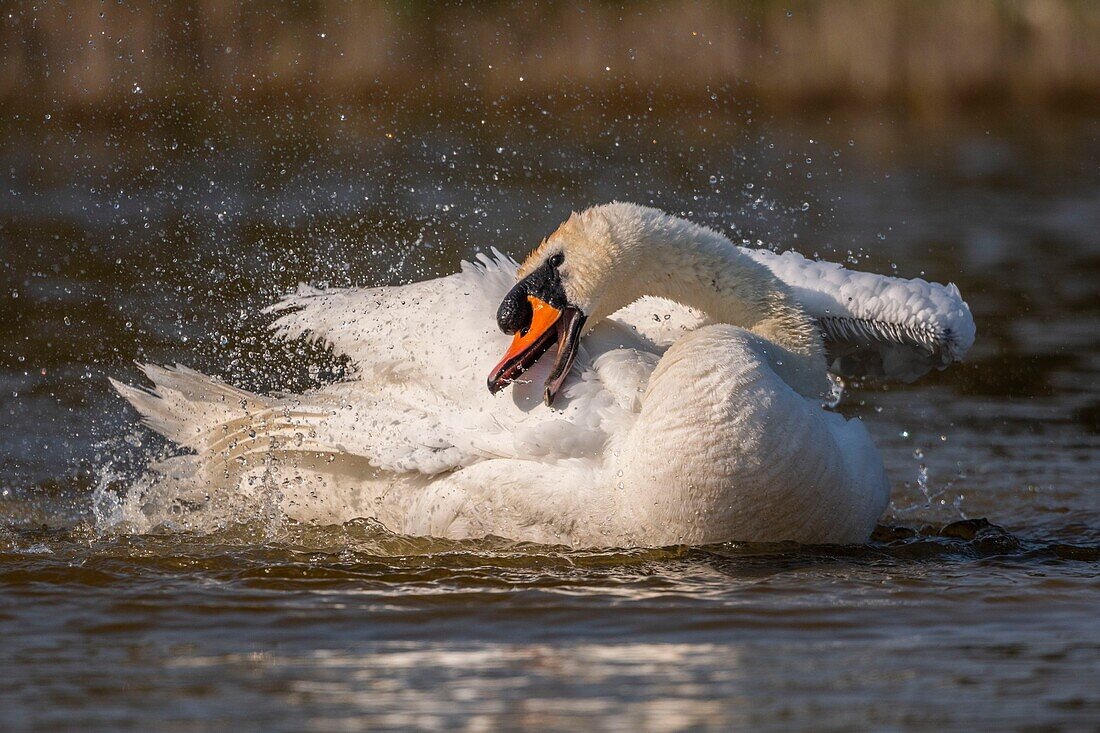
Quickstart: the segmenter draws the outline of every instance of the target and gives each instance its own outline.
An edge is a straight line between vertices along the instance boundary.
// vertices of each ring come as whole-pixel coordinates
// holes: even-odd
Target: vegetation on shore
[[[460,99],[541,96],[581,90],[587,95],[648,94],[703,98],[717,89],[736,89],[779,107],[821,104],[901,104],[922,108],[952,108],[972,102],[1077,106],[1100,102],[1100,3],[1081,0],[797,0],[793,2],[656,0],[637,4],[492,2],[488,3],[368,2],[248,3],[243,0],[202,0],[186,3],[105,3],[95,0],[38,5],[7,3],[0,25],[0,99],[9,106],[27,102],[82,109],[109,106],[141,93],[150,101],[185,96],[299,100],[302,96],[351,100],[381,97],[442,103]]]

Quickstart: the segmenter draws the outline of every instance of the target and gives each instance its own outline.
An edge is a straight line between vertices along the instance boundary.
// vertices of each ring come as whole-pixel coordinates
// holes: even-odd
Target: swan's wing
[[[835,263],[810,260],[795,252],[776,254],[766,250],[744,249],[747,253],[789,285],[802,305],[820,323],[832,371],[843,376],[870,376],[912,381],[933,368],[941,369],[964,358],[975,338],[975,325],[969,309],[956,286],[849,270]]]
[[[455,389],[470,387],[466,372],[476,368],[487,374],[511,339],[497,330],[494,315],[500,301],[515,282],[516,264],[495,250],[492,255],[479,254],[476,263],[463,262],[460,273],[440,278],[394,287],[319,289],[300,284],[298,290],[265,310],[280,316],[271,327],[276,334],[289,338],[304,336],[329,343],[335,351],[349,357],[363,380],[388,380],[415,373],[418,381],[431,384],[438,390],[456,398]]]
[[[272,329],[284,337],[305,336],[323,340],[354,361],[355,378],[302,397],[305,401],[328,406],[325,418],[297,428],[311,449],[354,453],[368,458],[374,466],[390,471],[434,474],[489,458],[514,458],[544,461],[594,457],[602,452],[611,434],[631,419],[629,398],[652,369],[645,343],[615,323],[599,324],[587,338],[573,368],[580,378],[572,381],[553,410],[542,404],[542,386],[553,360],[543,358],[519,382],[495,396],[488,392],[485,379],[511,340],[495,326],[495,310],[515,280],[515,263],[496,251],[493,256],[480,255],[477,263],[464,263],[461,272],[444,278],[391,288],[320,290],[304,287],[268,309],[280,315]],[[634,359],[639,367],[623,366]]]
[[[743,249],[792,288],[795,297],[820,326],[832,372],[848,377],[873,377],[912,381],[933,368],[941,369],[964,358],[974,339],[975,327],[969,308],[954,284],[943,285],[919,279],[910,280],[847,269],[836,263],[809,260],[793,251],[778,255],[766,250]],[[662,298],[646,297],[617,312],[613,317],[659,348],[666,348],[681,336],[707,323],[705,315],[696,310]]]

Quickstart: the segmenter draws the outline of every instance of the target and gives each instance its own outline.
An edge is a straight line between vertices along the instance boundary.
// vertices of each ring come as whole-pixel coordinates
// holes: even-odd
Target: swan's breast
[[[864,531],[863,513],[853,504],[866,502],[835,439],[831,416],[788,386],[770,366],[767,354],[768,342],[743,329],[721,323],[686,334],[667,351],[651,377],[640,414],[623,451],[621,464],[631,486],[646,494],[646,521],[666,527],[671,542],[711,542],[735,539],[758,541],[846,541]],[[870,459],[878,460],[872,445]]]

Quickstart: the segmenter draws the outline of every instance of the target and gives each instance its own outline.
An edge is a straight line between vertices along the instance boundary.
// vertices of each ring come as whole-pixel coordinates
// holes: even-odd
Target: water
[[[538,108],[474,109],[442,113],[355,109],[125,109],[112,118],[8,116],[1,151],[0,264],[0,493],[0,721],[6,729],[346,730],[370,727],[674,730],[687,729],[1093,727],[1100,718],[1100,504],[1097,477],[1100,436],[1100,238],[1100,123],[1088,116],[1005,122],[990,114],[926,127],[885,115],[779,118],[738,106],[670,111]],[[452,272],[459,260],[491,245],[520,256],[576,208],[615,197],[657,205],[748,240],[856,263],[860,268],[957,282],[974,310],[979,335],[969,363],[908,386],[847,385],[841,411],[864,418],[887,459],[895,496],[875,540],[865,547],[742,546],[577,552],[491,540],[458,543],[396,537],[367,522],[312,528],[264,514],[135,531],[111,522],[113,498],[133,485],[149,457],[167,450],[106,387],[107,375],[140,381],[132,360],[179,361],[252,389],[298,389],[342,374],[343,364],[316,346],[272,343],[257,310],[300,281],[336,285],[400,282]]]

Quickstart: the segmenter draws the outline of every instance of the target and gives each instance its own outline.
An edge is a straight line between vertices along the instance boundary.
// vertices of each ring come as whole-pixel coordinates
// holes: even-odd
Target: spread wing
[[[766,250],[745,250],[792,288],[796,297],[820,325],[833,372],[843,376],[885,378],[911,382],[933,368],[941,369],[964,358],[975,338],[975,325],[969,308],[954,284],[943,285],[919,279],[906,279],[850,270],[834,263],[810,260],[795,252],[776,254]]]
[[[975,325],[968,306],[954,284],[943,285],[919,279],[906,279],[847,269],[836,263],[810,260],[794,252],[776,254],[766,250],[744,249],[790,287],[798,301],[819,323],[832,372],[847,377],[869,377],[912,382],[933,368],[941,369],[964,358],[975,338]],[[647,297],[618,312],[615,316],[661,347],[667,347],[680,336],[706,322],[704,314],[671,301]]]
[[[453,276],[398,287],[321,290],[305,287],[267,309],[279,315],[272,328],[280,336],[322,339],[354,361],[354,378],[302,396],[304,403],[328,405],[325,417],[306,426],[306,442],[315,450],[334,449],[364,455],[374,465],[389,471],[433,474],[488,458],[503,457],[546,461],[591,457],[601,454],[612,432],[629,425],[637,408],[635,402],[656,362],[653,346],[612,320],[598,326],[587,336],[573,368],[575,375],[552,410],[542,403],[542,385],[550,368],[549,359],[542,360],[509,389],[495,395],[488,393],[486,378],[512,338],[497,331],[494,314],[498,305],[515,281],[516,264],[495,250],[491,256],[482,255]]]

